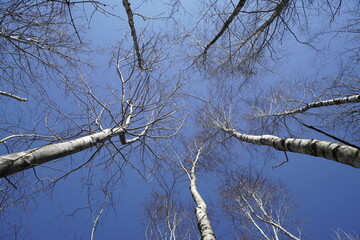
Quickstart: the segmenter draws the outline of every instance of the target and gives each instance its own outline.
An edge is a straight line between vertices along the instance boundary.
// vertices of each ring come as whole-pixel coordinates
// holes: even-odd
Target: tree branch
[[[221,29],[215,37],[205,46],[203,54],[206,55],[207,52],[210,47],[219,39],[229,26],[234,19],[239,13],[242,8],[246,2],[246,0],[240,0],[232,13],[229,17],[225,22]]]
[[[138,67],[142,70],[151,70],[148,68],[143,66],[143,60],[140,52],[140,48],[138,43],[138,39],[134,22],[133,15],[134,15],[132,10],[130,6],[130,2],[127,0],[123,0],[122,2],[128,17],[128,23],[131,31],[131,35],[133,39],[134,46],[138,64]]]
[[[300,123],[304,126],[311,129],[323,134],[333,139],[342,143],[358,149],[360,149],[359,147],[348,142],[336,137],[337,136],[334,136],[323,131],[313,126],[305,124],[306,123]]]
[[[7,92],[1,91],[0,90],[0,95],[1,95],[13,98],[19,101],[27,101],[27,98],[23,98]]]
[[[360,95],[354,95],[350,96],[341,98],[337,98],[321,101],[306,104],[304,107],[287,111],[281,112],[280,113],[266,114],[259,115],[258,117],[277,116],[290,115],[298,113],[302,113],[305,112],[310,109],[322,107],[327,106],[342,105],[340,104],[355,103],[360,102]]]

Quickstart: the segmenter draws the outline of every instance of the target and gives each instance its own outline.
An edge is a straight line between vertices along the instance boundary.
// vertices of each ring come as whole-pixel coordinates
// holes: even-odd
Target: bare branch
[[[282,12],[286,7],[289,1],[290,0],[281,0],[274,10],[274,12],[263,24],[250,34],[247,38],[242,41],[239,47],[240,48],[244,46],[250,39],[257,35],[258,35],[258,36],[254,42],[258,39],[260,34],[262,34],[266,28],[268,28],[273,22],[277,17],[279,17]],[[253,43],[252,45],[254,45]]]
[[[128,18],[128,23],[131,31],[131,35],[133,39],[134,49],[135,47],[135,52],[137,57],[138,67],[142,70],[151,70],[150,68],[146,67],[144,67],[143,63],[143,59],[141,54],[139,44],[137,35],[134,21],[133,17],[134,15],[132,10],[130,6],[130,2],[127,0],[123,0],[122,2],[127,14]]]
[[[232,13],[229,17],[225,22],[221,29],[218,33],[205,47],[203,52],[204,56],[208,50],[223,34],[229,26],[234,19],[239,13],[246,2],[246,0],[239,0],[238,4],[237,5]]]
[[[0,143],[7,143],[5,142],[13,138],[26,138],[30,137],[37,138],[46,139],[44,138],[49,139],[54,139],[54,137],[52,136],[46,136],[35,134],[15,134],[11,135],[2,139],[0,139]]]
[[[7,92],[1,91],[0,90],[0,95],[6,96],[12,98],[13,98],[19,101],[27,101],[27,98],[23,98]]]
[[[301,108],[291,110],[278,113],[273,113],[257,115],[257,117],[277,116],[290,115],[298,113],[303,113],[310,109],[322,107],[327,106],[341,105],[342,104],[355,103],[360,102],[360,95],[354,95],[346,97],[338,98],[337,98],[321,101],[305,104],[307,105]]]
[[[299,236],[295,236],[290,230],[295,229],[292,225],[294,224],[289,212],[291,211],[290,204],[291,195],[287,191],[284,185],[279,182],[275,182],[265,177],[254,169],[248,168],[224,173],[224,183],[220,188],[222,199],[222,208],[235,220],[236,228],[245,229],[252,238],[250,239],[283,239],[284,235],[294,240],[299,240],[301,234],[299,230]],[[291,223],[290,228],[284,227]],[[261,235],[256,234],[257,230]]]
[[[313,126],[305,124],[306,123],[300,123],[304,126],[310,129],[314,130],[327,136],[333,139],[342,143],[350,146],[356,148],[360,149],[358,146],[352,144],[337,137],[327,133]]]
[[[90,240],[94,240],[94,235],[100,218],[104,210],[107,203],[108,197],[109,199],[109,194],[107,193],[103,193],[105,194],[105,198],[101,206],[100,210],[97,215],[93,221],[93,225],[91,231]]]

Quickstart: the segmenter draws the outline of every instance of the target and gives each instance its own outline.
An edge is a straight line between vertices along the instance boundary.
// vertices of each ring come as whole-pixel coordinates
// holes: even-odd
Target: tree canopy
[[[35,209],[45,209],[47,204],[56,204],[56,209],[49,216],[34,219],[57,218],[58,230],[65,238],[78,239],[114,238],[120,233],[111,223],[113,219],[126,219],[123,205],[136,206],[137,210],[127,213],[145,224],[133,226],[134,234],[120,238],[171,239],[259,239],[308,239],[313,232],[300,224],[295,227],[293,219],[310,217],[291,210],[290,192],[304,191],[298,185],[305,179],[294,179],[297,174],[305,178],[309,169],[320,178],[328,179],[335,172],[334,178],[354,189],[360,166],[360,93],[359,62],[360,6],[357,1],[328,0],[312,1],[279,0],[199,1],[166,0],[162,1],[129,1],[16,0],[2,2],[0,6],[0,221],[0,238],[13,239],[36,238],[38,233],[32,230],[31,215]],[[334,225],[333,239],[356,239],[356,229]],[[302,199],[318,198],[327,201],[328,195],[309,191]],[[351,204],[355,216],[348,216],[355,226],[359,207]],[[290,188],[266,175],[290,182]],[[130,191],[135,192],[132,200],[124,196]],[[323,188],[331,188],[330,182],[324,182]],[[72,229],[65,221],[76,222]],[[355,199],[360,193],[353,193],[349,198]]]

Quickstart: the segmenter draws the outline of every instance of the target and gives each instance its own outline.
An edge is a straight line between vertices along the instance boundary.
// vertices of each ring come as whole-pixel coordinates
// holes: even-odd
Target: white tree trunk
[[[331,160],[357,168],[360,168],[360,152],[359,148],[327,141],[323,141],[315,139],[286,138],[282,138],[272,135],[253,135],[243,134],[238,132],[234,129],[230,129],[223,126],[218,126],[224,131],[232,135],[239,140],[245,142],[261,145],[265,145],[270,146],[278,150],[282,151],[286,151],[300,153],[318,157],[322,157]]]
[[[196,216],[198,224],[199,229],[201,233],[201,239],[204,240],[216,240],[215,235],[211,226],[211,223],[207,215],[206,210],[207,212],[207,207],[205,202],[198,191],[196,185],[196,178],[194,175],[191,180],[190,186],[190,190],[193,198],[197,205],[195,209]]]
[[[180,163],[184,171],[185,171],[189,178],[190,182],[190,190],[192,197],[196,204],[195,211],[199,230],[201,235],[201,239],[204,240],[216,240],[216,237],[212,228],[210,220],[207,215],[207,207],[205,202],[200,193],[198,192],[196,182],[196,178],[195,171],[196,165],[200,157],[200,155],[203,149],[199,148],[197,152],[196,156],[192,163],[192,167],[190,171],[187,170],[181,162]]]
[[[73,140],[65,142],[52,144],[24,151],[1,156],[0,157],[0,177],[5,177],[12,174],[19,172],[23,170],[37,166],[47,162],[79,152],[92,147],[96,145],[97,143],[101,143],[111,138],[111,137],[123,134],[125,130],[122,128],[115,128],[113,129],[106,129],[100,132],[90,135]]]
[[[321,101],[305,104],[307,105],[301,108],[291,110],[278,113],[268,114],[261,114],[260,117],[269,116],[278,116],[289,115],[298,113],[302,113],[308,110],[313,108],[317,108],[327,106],[339,105],[343,104],[360,102],[360,95],[354,95],[350,96],[341,98],[337,98]]]

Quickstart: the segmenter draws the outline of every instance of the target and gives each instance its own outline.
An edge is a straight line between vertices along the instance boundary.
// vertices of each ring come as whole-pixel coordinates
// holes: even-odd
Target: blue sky
[[[289,153],[289,162],[278,168],[272,170],[273,162],[264,167],[264,173],[285,183],[293,194],[297,209],[294,216],[302,223],[303,239],[328,239],[338,227],[348,232],[360,233],[360,207],[358,203],[360,192],[356,186],[360,179],[359,170],[324,159],[297,154]],[[85,185],[88,168],[84,168],[78,175],[74,174],[58,182],[53,190],[38,194],[30,201],[26,210],[19,208],[12,209],[8,218],[12,221],[23,219],[24,236],[19,239],[89,239],[94,214],[98,212],[104,197],[101,192]],[[149,198],[152,190],[159,189],[153,178],[147,183],[130,165],[126,164],[118,182],[113,187],[113,204],[107,207],[100,219],[100,223],[95,234],[95,239],[144,239],[145,223],[143,206]],[[318,44],[322,49],[318,52],[298,43],[290,36],[286,37],[282,46],[286,51],[281,59],[274,64],[273,73],[269,72],[260,73],[258,81],[260,87],[267,89],[278,81],[288,79],[319,78],[338,73],[339,62],[338,55],[345,47],[352,45],[348,41],[325,35],[322,40],[331,43],[324,45]],[[121,13],[121,19],[110,16],[106,17],[96,12],[85,35],[99,51],[93,51],[90,56],[96,67],[87,70],[84,78],[98,87],[98,95],[108,96],[105,85],[113,86],[117,84],[116,70],[113,65],[109,66],[111,48],[117,48],[117,41],[131,41],[125,16],[120,1],[112,11]],[[188,78],[182,80],[187,82],[184,91],[211,100],[212,96],[207,96],[208,90],[215,82],[199,79],[203,74],[184,71]],[[219,181],[214,173],[204,173],[199,176],[199,190],[211,207],[215,205],[218,198],[216,191]],[[261,147],[251,155],[240,143],[234,151],[241,156],[237,164],[250,161],[262,163],[267,147]],[[49,93],[61,107],[67,111],[78,111],[71,96],[65,100],[64,94],[57,95],[58,88],[50,84]],[[233,235],[227,231],[231,221],[221,221],[221,216],[213,216],[215,230],[218,234],[219,239],[230,239]],[[188,188],[188,181],[177,185],[177,192],[182,200],[191,206],[192,201]],[[164,10],[157,5],[149,3],[135,11],[156,16]],[[195,120],[191,116],[185,125],[183,135],[190,136],[196,128],[192,125]],[[173,31],[170,22],[162,21],[153,28],[162,31]],[[185,26],[191,21],[190,30],[195,24],[190,15],[179,16],[180,25]],[[11,114],[20,114],[19,102],[11,101],[3,109],[19,109]],[[74,162],[90,157],[90,152],[74,154]],[[190,11],[196,9],[195,1],[183,1],[184,6]],[[186,46],[171,49],[169,55],[181,55]],[[178,74],[177,70],[187,64],[183,63],[166,72],[169,76]],[[189,98],[180,102],[195,102],[188,108],[190,113],[200,103]],[[135,18],[135,24],[140,29],[148,24],[139,18]],[[321,19],[314,16],[312,28],[321,27]],[[329,140],[319,134],[311,133],[304,133],[305,136]],[[281,153],[275,153],[275,159],[281,162],[285,155]],[[0,232],[8,229],[8,225],[0,222]],[[89,212],[89,201],[93,204],[93,213]],[[93,183],[99,183],[102,179],[95,176]],[[62,166],[62,159],[54,165]],[[140,166],[136,158],[131,160]],[[27,106],[33,107],[31,100]],[[242,77],[232,76],[233,80]],[[75,211],[74,216],[67,216]],[[36,186],[28,183],[31,188]],[[147,30],[152,28],[150,23]],[[183,27],[176,30],[183,31]],[[211,210],[216,213],[218,209]],[[36,125],[32,121],[31,126]],[[34,181],[33,176],[29,180]],[[132,6],[137,6],[135,2]],[[22,185],[27,186],[26,182]]]

